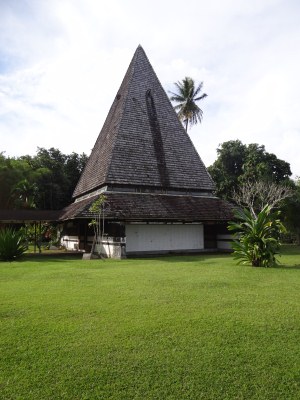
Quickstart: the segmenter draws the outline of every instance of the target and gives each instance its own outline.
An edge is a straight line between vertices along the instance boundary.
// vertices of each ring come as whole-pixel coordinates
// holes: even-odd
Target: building
[[[104,214],[104,228],[101,248],[101,252],[108,256],[135,255],[175,252],[197,252],[206,250],[227,248],[226,223],[232,216],[231,208],[228,203],[214,196],[214,184],[194,146],[178,118],[143,49],[140,45],[136,51],[110,109],[108,115],[73,194],[74,202],[62,211],[60,220],[64,221],[63,242],[68,249],[78,249],[90,251],[93,239],[93,234],[88,224],[92,217],[90,207],[101,194],[105,195]]]

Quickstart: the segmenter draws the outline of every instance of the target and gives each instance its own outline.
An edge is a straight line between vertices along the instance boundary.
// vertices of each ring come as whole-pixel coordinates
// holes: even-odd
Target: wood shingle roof
[[[233,209],[231,205],[227,202],[215,197],[172,195],[137,193],[118,193],[108,192],[104,194],[106,198],[104,208],[105,218],[120,221],[173,221],[192,222],[213,221],[224,221],[232,219]],[[75,202],[61,211],[60,219],[65,220],[79,218],[91,218],[95,216],[89,211],[92,204],[99,196],[95,196],[76,202]]]
[[[213,182],[189,137],[182,126],[143,49],[140,45],[135,53],[116,96],[84,170],[72,196],[77,198],[104,186],[126,186],[160,188],[169,190],[176,189],[181,189],[193,191],[212,191],[214,187]]]
[[[41,221],[57,221],[61,214],[61,210],[47,210],[25,209],[0,209],[0,223],[3,222],[7,223],[9,222],[16,223],[14,222],[23,223],[27,223]]]

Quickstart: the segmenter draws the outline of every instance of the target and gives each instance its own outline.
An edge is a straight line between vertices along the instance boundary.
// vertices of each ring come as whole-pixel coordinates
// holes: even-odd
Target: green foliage
[[[38,148],[37,154],[34,156],[25,155],[18,158],[9,158],[0,152],[0,208],[26,208],[53,209],[60,209],[67,205],[71,202],[72,196],[74,189],[87,160],[87,156],[84,153],[80,155],[74,153],[67,155],[61,153],[58,149],[52,148],[48,150],[43,148]]]
[[[277,264],[277,261],[275,256],[278,252],[280,245],[280,234],[284,233],[285,229],[279,218],[279,211],[275,212],[271,212],[271,208],[267,204],[256,217],[252,215],[250,211],[246,209],[238,209],[235,214],[235,215],[237,221],[229,223],[228,229],[234,233],[235,239],[233,244],[234,258],[241,261],[238,263],[246,264],[250,264],[255,267],[271,267]]]
[[[199,95],[201,91],[203,86],[203,81],[196,87],[195,83],[193,79],[189,77],[186,77],[181,81],[174,83],[177,89],[177,93],[169,92],[173,95],[170,98],[170,100],[178,104],[173,107],[177,111],[179,119],[185,124],[185,128],[187,131],[188,124],[192,125],[196,124],[202,120],[203,112],[200,108],[196,103],[208,96],[205,94]]]
[[[38,188],[36,184],[35,183],[31,183],[25,178],[17,183],[14,187],[11,194],[14,199],[14,205],[18,208],[34,208],[36,207],[35,203],[35,199],[38,192]]]
[[[38,225],[32,224],[26,224],[18,230],[21,232],[24,239],[27,244],[34,244],[35,240],[38,247],[41,252],[41,245],[48,247],[51,245],[60,246],[60,234],[56,224],[52,224],[43,222]]]
[[[37,202],[38,208],[45,209],[60,209],[62,208],[71,202],[72,196],[74,190],[87,159],[86,154],[79,155],[75,153],[68,155],[63,154],[60,150],[53,148],[48,149],[38,148],[37,154],[32,161],[35,169],[48,171],[44,176],[38,179],[39,194]]]
[[[295,237],[297,244],[300,244],[300,178],[298,178],[295,183],[295,188],[293,196],[286,200],[282,210],[284,217],[284,221],[291,234]]]
[[[246,182],[253,181],[269,181],[277,184],[282,183],[288,183],[291,172],[289,163],[279,159],[274,154],[266,152],[264,145],[253,144],[245,145],[239,140],[233,140],[222,143],[217,150],[218,158],[208,169],[216,185],[216,194],[222,198],[230,200],[233,192],[237,190],[239,186]]]
[[[99,196],[98,199],[93,202],[89,209],[89,212],[96,216],[90,221],[89,226],[93,226],[96,230],[100,232],[101,230],[100,225],[102,224],[100,223],[101,217],[102,213],[103,215],[103,210],[104,204],[106,200],[106,196],[102,194],[102,195]],[[99,226],[99,230],[97,230],[97,226]]]
[[[27,249],[27,247],[24,243],[23,237],[21,233],[11,228],[8,228],[0,230],[0,260],[7,261],[12,261],[20,258]]]
[[[104,208],[106,197],[105,195],[101,194],[98,198],[98,199],[93,202],[89,209],[89,210],[94,216],[94,217],[89,224],[89,226],[93,226],[94,232],[94,247],[97,243],[99,244],[101,240],[101,235],[103,238],[104,230],[104,220],[105,222]],[[92,252],[95,251],[93,247]]]
[[[89,209],[90,212],[96,214],[101,214],[101,212],[103,208],[103,206],[106,200],[106,196],[102,194],[100,195],[99,195],[98,199],[93,202]]]

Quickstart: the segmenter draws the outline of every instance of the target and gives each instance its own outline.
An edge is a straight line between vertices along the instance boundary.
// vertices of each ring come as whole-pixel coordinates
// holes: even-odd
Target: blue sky
[[[204,91],[209,95],[202,103],[204,122],[188,131],[205,165],[210,166],[217,157],[216,149],[223,141],[239,139],[244,143],[256,143],[265,145],[267,151],[290,163],[294,177],[300,174],[300,159],[298,152],[300,133],[300,51],[300,2],[296,0],[216,0],[158,1],[117,0],[108,2],[100,0],[0,0],[0,150],[11,156],[35,154],[37,147],[56,147],[65,153],[78,152],[90,153],[137,45],[142,44],[165,90],[173,90],[173,82],[188,76],[204,83]]]

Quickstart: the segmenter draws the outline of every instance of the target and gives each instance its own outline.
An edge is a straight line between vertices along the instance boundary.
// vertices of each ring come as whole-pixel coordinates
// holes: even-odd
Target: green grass
[[[237,266],[230,255],[215,256],[211,255],[167,257],[149,259],[83,261],[74,259],[29,258],[24,261],[0,264],[0,399],[36,399],[230,399],[300,399],[300,248],[289,246],[281,258],[281,267],[268,269]]]

